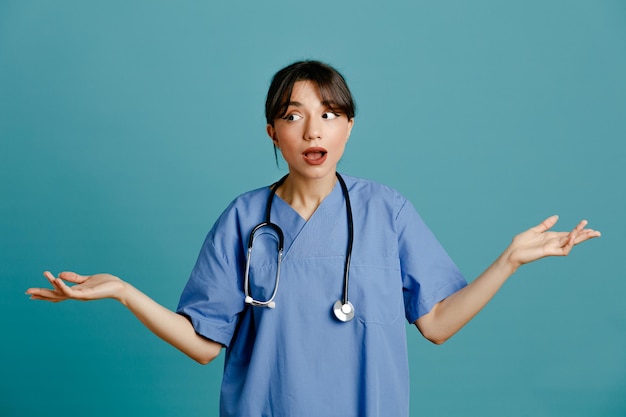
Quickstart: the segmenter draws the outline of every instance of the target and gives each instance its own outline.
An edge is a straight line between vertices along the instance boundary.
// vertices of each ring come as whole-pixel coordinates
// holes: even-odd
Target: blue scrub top
[[[219,218],[205,240],[198,259],[182,295],[177,311],[190,319],[197,333],[227,347],[220,405],[220,416],[283,416],[400,417],[409,415],[409,381],[405,318],[411,323],[431,310],[435,304],[466,285],[466,281],[410,203],[396,191],[375,182],[344,176],[351,200],[354,222],[354,242],[350,269],[349,298],[355,309],[355,319],[346,323],[338,321],[332,313],[332,305],[342,297],[344,266],[348,233],[344,197],[338,183],[307,222],[278,196],[274,197],[270,220],[279,225],[285,236],[285,250],[275,308],[252,307],[244,303],[243,283],[248,239],[251,230],[264,219],[269,187],[247,192],[234,200]],[[270,231],[264,231],[254,243],[250,274],[253,298],[268,299],[273,289],[276,273],[276,239]]]

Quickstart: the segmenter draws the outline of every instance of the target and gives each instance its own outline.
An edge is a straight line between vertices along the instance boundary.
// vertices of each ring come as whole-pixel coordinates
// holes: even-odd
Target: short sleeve
[[[396,220],[398,235],[399,253],[402,275],[406,318],[411,323],[429,312],[435,304],[467,285],[466,280],[439,242],[424,222],[410,202],[405,200],[398,213]]]
[[[180,298],[177,313],[187,317],[191,322],[196,332],[202,336],[226,346],[229,345],[237,325],[239,314],[244,309],[244,298],[236,254],[240,252],[236,218],[223,214],[206,237],[195,265]]]

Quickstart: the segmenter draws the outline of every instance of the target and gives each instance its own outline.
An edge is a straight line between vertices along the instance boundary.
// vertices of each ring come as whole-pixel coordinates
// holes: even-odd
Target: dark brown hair
[[[265,108],[265,112],[267,123],[273,126],[276,119],[285,116],[294,85],[298,81],[311,81],[318,85],[322,99],[330,105],[333,110],[345,115],[351,120],[355,115],[355,104],[351,93],[343,76],[331,66],[318,61],[308,60],[293,63],[277,72],[274,76],[268,91]]]

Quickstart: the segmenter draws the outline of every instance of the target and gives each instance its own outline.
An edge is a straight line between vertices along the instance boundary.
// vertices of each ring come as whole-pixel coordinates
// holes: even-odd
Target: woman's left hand
[[[495,262],[478,277],[463,288],[436,304],[430,312],[417,319],[415,323],[424,336],[435,343],[443,343],[466,324],[482,309],[517,268],[522,265],[547,256],[567,256],[574,246],[590,239],[600,236],[600,232],[585,228],[588,222],[584,219],[570,232],[557,232],[549,230],[557,223],[558,216],[551,216],[538,225],[527,230],[514,237],[510,245]]]
[[[538,225],[514,237],[513,241],[507,250],[508,254],[508,261],[516,268],[524,264],[529,263],[541,258],[549,256],[567,256],[575,245],[596,237],[601,236],[600,232],[592,229],[585,228],[588,222],[583,219],[571,232],[562,232],[548,231],[554,226],[558,220],[558,216],[554,215],[546,219]]]

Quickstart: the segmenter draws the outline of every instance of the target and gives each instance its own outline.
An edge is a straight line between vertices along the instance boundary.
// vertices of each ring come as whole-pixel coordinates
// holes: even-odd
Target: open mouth
[[[322,164],[325,160],[327,155],[327,151],[323,148],[314,147],[316,148],[310,148],[303,152],[303,157],[307,163],[314,165]]]

